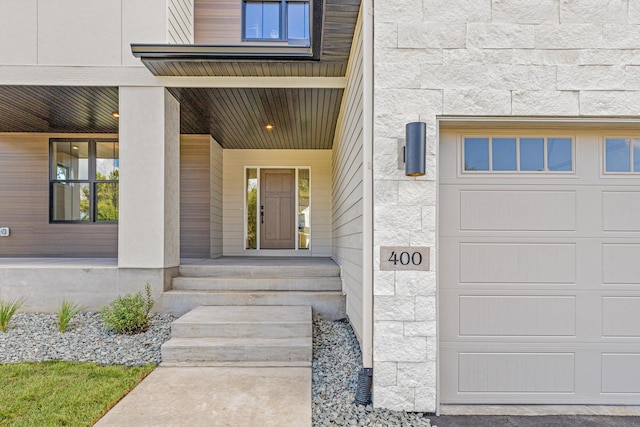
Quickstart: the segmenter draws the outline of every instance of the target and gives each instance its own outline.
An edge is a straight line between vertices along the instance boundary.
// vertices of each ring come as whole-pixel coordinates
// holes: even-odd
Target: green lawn
[[[156,367],[152,364],[132,368],[121,366],[102,366],[92,363],[52,362],[37,363],[0,364],[0,426],[89,426],[98,421],[100,417]]]

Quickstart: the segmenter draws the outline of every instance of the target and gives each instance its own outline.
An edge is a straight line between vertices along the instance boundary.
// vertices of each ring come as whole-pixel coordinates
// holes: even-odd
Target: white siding
[[[359,19],[355,32],[347,75],[347,85],[344,93],[333,146],[333,179],[334,185],[332,193],[333,210],[332,214],[332,257],[342,268],[343,287],[347,297],[347,314],[362,347],[363,343],[363,218],[363,83],[362,27]]]
[[[230,150],[223,150],[223,252],[224,256],[251,255],[259,255],[254,251],[244,252],[244,167],[311,167],[311,251],[288,251],[287,255],[316,256],[331,256],[331,200],[332,178],[332,162],[330,150]],[[276,254],[273,250],[262,254]]]
[[[167,42],[174,44],[194,44],[194,4],[193,0],[168,0],[167,3]]]
[[[211,175],[210,189],[211,193],[210,198],[211,204],[210,208],[211,220],[211,228],[210,232],[211,240],[211,257],[218,257],[222,256],[223,250],[223,239],[222,235],[223,229],[223,212],[222,208],[223,204],[223,187],[222,183],[223,171],[223,150],[219,144],[211,137],[210,157],[211,161],[210,173]]]

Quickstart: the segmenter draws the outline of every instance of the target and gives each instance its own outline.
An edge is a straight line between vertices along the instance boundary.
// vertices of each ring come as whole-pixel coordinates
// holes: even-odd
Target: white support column
[[[119,94],[120,185],[118,266],[126,268],[164,268],[178,266],[180,261],[180,178],[179,153],[180,103],[163,87],[120,87]]]

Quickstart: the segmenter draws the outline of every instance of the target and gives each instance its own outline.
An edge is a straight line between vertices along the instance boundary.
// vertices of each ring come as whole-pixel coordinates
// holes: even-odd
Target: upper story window
[[[50,221],[55,222],[76,222],[80,223],[113,222],[118,220],[119,141],[107,140],[68,139],[68,140],[50,140]]]
[[[463,142],[463,150],[464,172],[573,172],[573,143],[571,137],[464,137]]]
[[[310,28],[310,0],[302,0],[290,1],[286,0],[274,1],[259,1],[243,0],[243,40],[302,41],[308,41]]]
[[[618,138],[605,138],[605,172],[610,173],[621,173],[640,172],[640,138],[616,137]]]

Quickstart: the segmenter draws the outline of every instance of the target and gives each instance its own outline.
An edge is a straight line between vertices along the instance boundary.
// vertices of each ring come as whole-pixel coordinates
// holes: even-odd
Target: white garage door
[[[439,275],[440,381],[441,403],[598,404],[640,404],[640,132],[530,132],[519,130],[515,132],[445,132],[441,133],[439,168]]]

